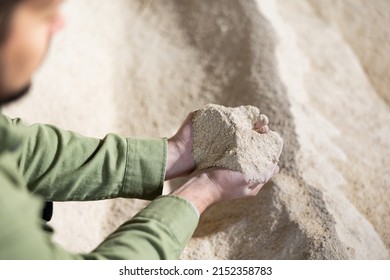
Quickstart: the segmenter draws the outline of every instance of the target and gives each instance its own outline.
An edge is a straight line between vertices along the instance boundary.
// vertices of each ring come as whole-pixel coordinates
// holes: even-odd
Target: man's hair
[[[23,1],[24,0],[1,0],[0,3],[0,46],[7,38],[9,30],[9,27],[13,12],[17,5]]]

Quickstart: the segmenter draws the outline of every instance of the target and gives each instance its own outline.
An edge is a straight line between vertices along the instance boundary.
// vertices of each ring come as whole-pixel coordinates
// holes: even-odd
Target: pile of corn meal
[[[219,167],[241,172],[248,176],[252,180],[263,180],[261,173],[277,164],[282,143],[282,139],[276,132],[270,131],[262,135],[254,129],[254,124],[261,119],[260,110],[253,106],[242,106],[234,108],[230,108],[218,105],[210,104],[205,106],[196,112],[193,119],[194,132],[193,151],[193,156],[197,165],[197,169],[205,169],[213,167]]]

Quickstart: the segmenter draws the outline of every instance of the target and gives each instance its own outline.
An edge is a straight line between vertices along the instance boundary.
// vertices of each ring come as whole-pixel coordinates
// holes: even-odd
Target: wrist
[[[216,203],[221,201],[221,196],[218,192],[218,190],[212,183],[206,174],[202,173],[192,178],[181,187],[172,193],[172,195],[178,196],[188,201],[194,205],[198,210],[200,214],[204,212],[207,208]]]
[[[186,146],[176,139],[175,135],[174,137],[168,139],[168,143],[167,148],[168,148],[167,155],[167,162],[166,167],[165,180],[170,180],[182,176],[189,175],[195,168],[195,162],[192,156],[192,145]]]
[[[177,171],[175,169],[175,164],[176,166],[179,158],[179,152],[178,147],[175,141],[171,140],[173,139],[171,138],[168,139],[167,148],[167,160],[166,167],[165,180],[169,180],[175,178],[177,174],[176,175]]]

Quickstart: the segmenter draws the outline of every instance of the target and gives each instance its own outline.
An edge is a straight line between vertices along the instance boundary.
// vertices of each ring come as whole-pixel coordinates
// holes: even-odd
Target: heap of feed
[[[198,170],[206,169],[214,167],[226,168],[232,170],[241,172],[248,176],[250,180],[263,180],[260,172],[274,167],[277,163],[279,158],[283,140],[276,132],[260,133],[255,130],[255,124],[260,121],[264,121],[264,115],[260,115],[260,110],[253,106],[242,106],[234,108],[225,107],[220,105],[209,104],[203,107],[194,114],[193,121],[194,131],[193,154]]]

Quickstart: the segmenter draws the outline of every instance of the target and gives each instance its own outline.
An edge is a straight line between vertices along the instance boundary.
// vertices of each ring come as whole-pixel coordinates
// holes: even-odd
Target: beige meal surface
[[[2,110],[8,115],[21,117],[27,122],[49,123],[93,137],[103,137],[110,132],[136,137],[171,137],[189,113],[210,104],[239,109],[240,117],[223,110],[212,112],[232,117],[203,136],[211,143],[206,147],[196,144],[195,149],[206,149],[195,153],[200,166],[207,167],[215,162],[256,175],[258,167],[240,161],[247,160],[259,163],[257,156],[268,158],[260,164],[272,164],[274,157],[273,142],[277,142],[276,133],[261,137],[250,130],[256,112],[243,106],[253,106],[269,117],[269,127],[283,138],[284,146],[279,162],[280,172],[264,186],[256,197],[227,202],[211,207],[201,217],[198,228],[182,255],[182,259],[388,259],[390,250],[390,27],[390,0],[369,1],[357,0],[333,1],[302,0],[298,1],[268,0],[225,1],[171,0],[161,1],[129,0],[69,0],[64,3],[63,10],[67,23],[66,29],[55,38],[45,64],[34,78],[34,86],[30,96]],[[55,240],[71,252],[86,252],[92,250],[109,234],[148,203],[140,200],[115,199],[103,201],[55,203],[52,225],[55,229]],[[237,147],[222,154],[215,154],[214,145],[225,145],[224,140],[232,141]],[[182,184],[186,178],[165,183],[164,193],[168,193]],[[199,114],[198,138],[207,133],[203,116]],[[226,129],[229,122],[240,123],[237,130]],[[213,138],[211,134],[219,130],[227,136]],[[236,122],[236,117],[247,121]],[[258,148],[260,153],[249,153]],[[252,144],[250,135],[256,135]]]
[[[276,132],[272,131],[262,134],[255,130],[255,124],[261,120],[260,110],[256,107],[252,106],[243,106],[232,108],[214,104],[208,104],[197,111],[193,119],[194,134],[193,151],[193,156],[197,165],[197,169],[202,170],[215,167],[220,167],[240,172],[245,174],[249,180],[264,182],[265,178],[264,173],[268,170],[273,170],[278,163],[280,152],[282,145],[282,139]]]

